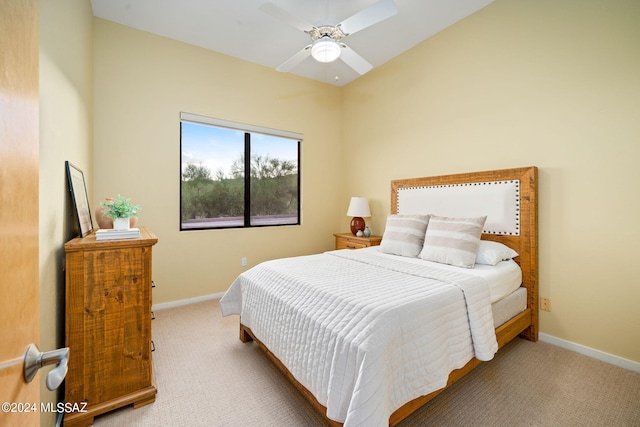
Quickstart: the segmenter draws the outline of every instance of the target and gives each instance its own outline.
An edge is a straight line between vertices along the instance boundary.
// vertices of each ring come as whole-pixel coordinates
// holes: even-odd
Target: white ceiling
[[[314,25],[327,24],[334,25],[373,4],[378,0],[91,0],[94,16],[269,67],[274,69],[311,42],[310,36],[302,31],[267,14],[259,9],[262,4],[270,2],[293,15]],[[346,37],[343,42],[375,67],[379,66],[447,27],[489,4],[494,0],[394,0],[399,11],[396,15],[370,27]],[[339,59],[329,64],[320,63],[309,57],[293,69],[291,73],[337,86],[341,86],[359,77],[357,73]]]

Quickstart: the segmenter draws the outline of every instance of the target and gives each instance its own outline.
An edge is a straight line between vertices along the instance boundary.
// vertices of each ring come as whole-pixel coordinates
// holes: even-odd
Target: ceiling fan
[[[315,26],[293,15],[272,3],[265,3],[259,7],[262,11],[307,33],[311,38],[311,43],[302,49],[276,68],[279,71],[287,72],[294,68],[310,55],[319,62],[327,63],[332,62],[339,58],[361,75],[371,70],[373,66],[341,41],[346,37],[391,17],[396,14],[398,10],[393,0],[379,0],[379,1],[335,25],[328,24]]]

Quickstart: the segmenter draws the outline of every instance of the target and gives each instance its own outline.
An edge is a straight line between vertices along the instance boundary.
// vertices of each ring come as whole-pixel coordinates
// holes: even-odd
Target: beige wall
[[[65,161],[69,160],[83,170],[91,193],[92,161],[93,80],[92,31],[92,13],[89,1],[78,0],[40,1],[40,207],[39,211],[40,233],[39,251],[40,277],[40,350],[47,351],[64,346],[64,295],[63,244],[74,236],[73,212],[66,182]],[[48,391],[42,379],[41,384],[41,398],[43,402],[55,402],[57,393]],[[41,413],[41,425],[53,425],[55,413]],[[45,375],[51,369],[43,369],[41,375]],[[63,398],[61,393],[56,400],[60,402]]]
[[[540,332],[626,358],[640,362],[640,285],[635,273],[637,266],[640,208],[637,187],[640,181],[640,9],[637,1],[561,0],[528,1],[518,0],[499,0],[347,86],[343,93],[343,159],[350,153],[359,152],[359,161],[350,162],[343,177],[345,195],[358,193],[372,198],[373,232],[382,233],[389,206],[389,180],[394,179],[535,165],[539,167],[540,295],[552,300],[552,312],[540,312]]]
[[[154,291],[154,304],[224,292],[242,270],[241,257],[247,257],[249,267],[266,259],[318,252],[333,248],[333,234],[344,220],[348,201],[340,198],[341,180],[339,167],[341,120],[341,89],[304,79],[99,19],[94,22],[95,74],[94,207],[106,197],[120,193],[141,206],[139,225],[147,226],[157,234],[160,242],[154,247],[153,272],[157,287]],[[180,111],[305,134],[302,149],[302,226],[179,232],[180,151],[179,116]]]

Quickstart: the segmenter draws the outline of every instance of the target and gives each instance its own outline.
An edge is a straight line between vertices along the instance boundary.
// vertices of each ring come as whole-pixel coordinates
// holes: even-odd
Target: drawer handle
[[[356,247],[354,246],[347,245],[346,247],[349,249],[356,249]]]

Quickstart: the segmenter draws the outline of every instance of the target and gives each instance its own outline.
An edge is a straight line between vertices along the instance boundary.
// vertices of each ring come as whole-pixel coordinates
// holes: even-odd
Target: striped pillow
[[[400,215],[392,214],[388,216],[385,229],[379,250],[385,253],[409,257],[417,257],[423,247],[425,234],[429,220],[429,215]]]
[[[480,239],[487,216],[472,218],[457,218],[441,217],[432,215],[425,236],[424,246],[420,254],[421,259],[467,268],[473,268],[474,266],[480,243]]]

